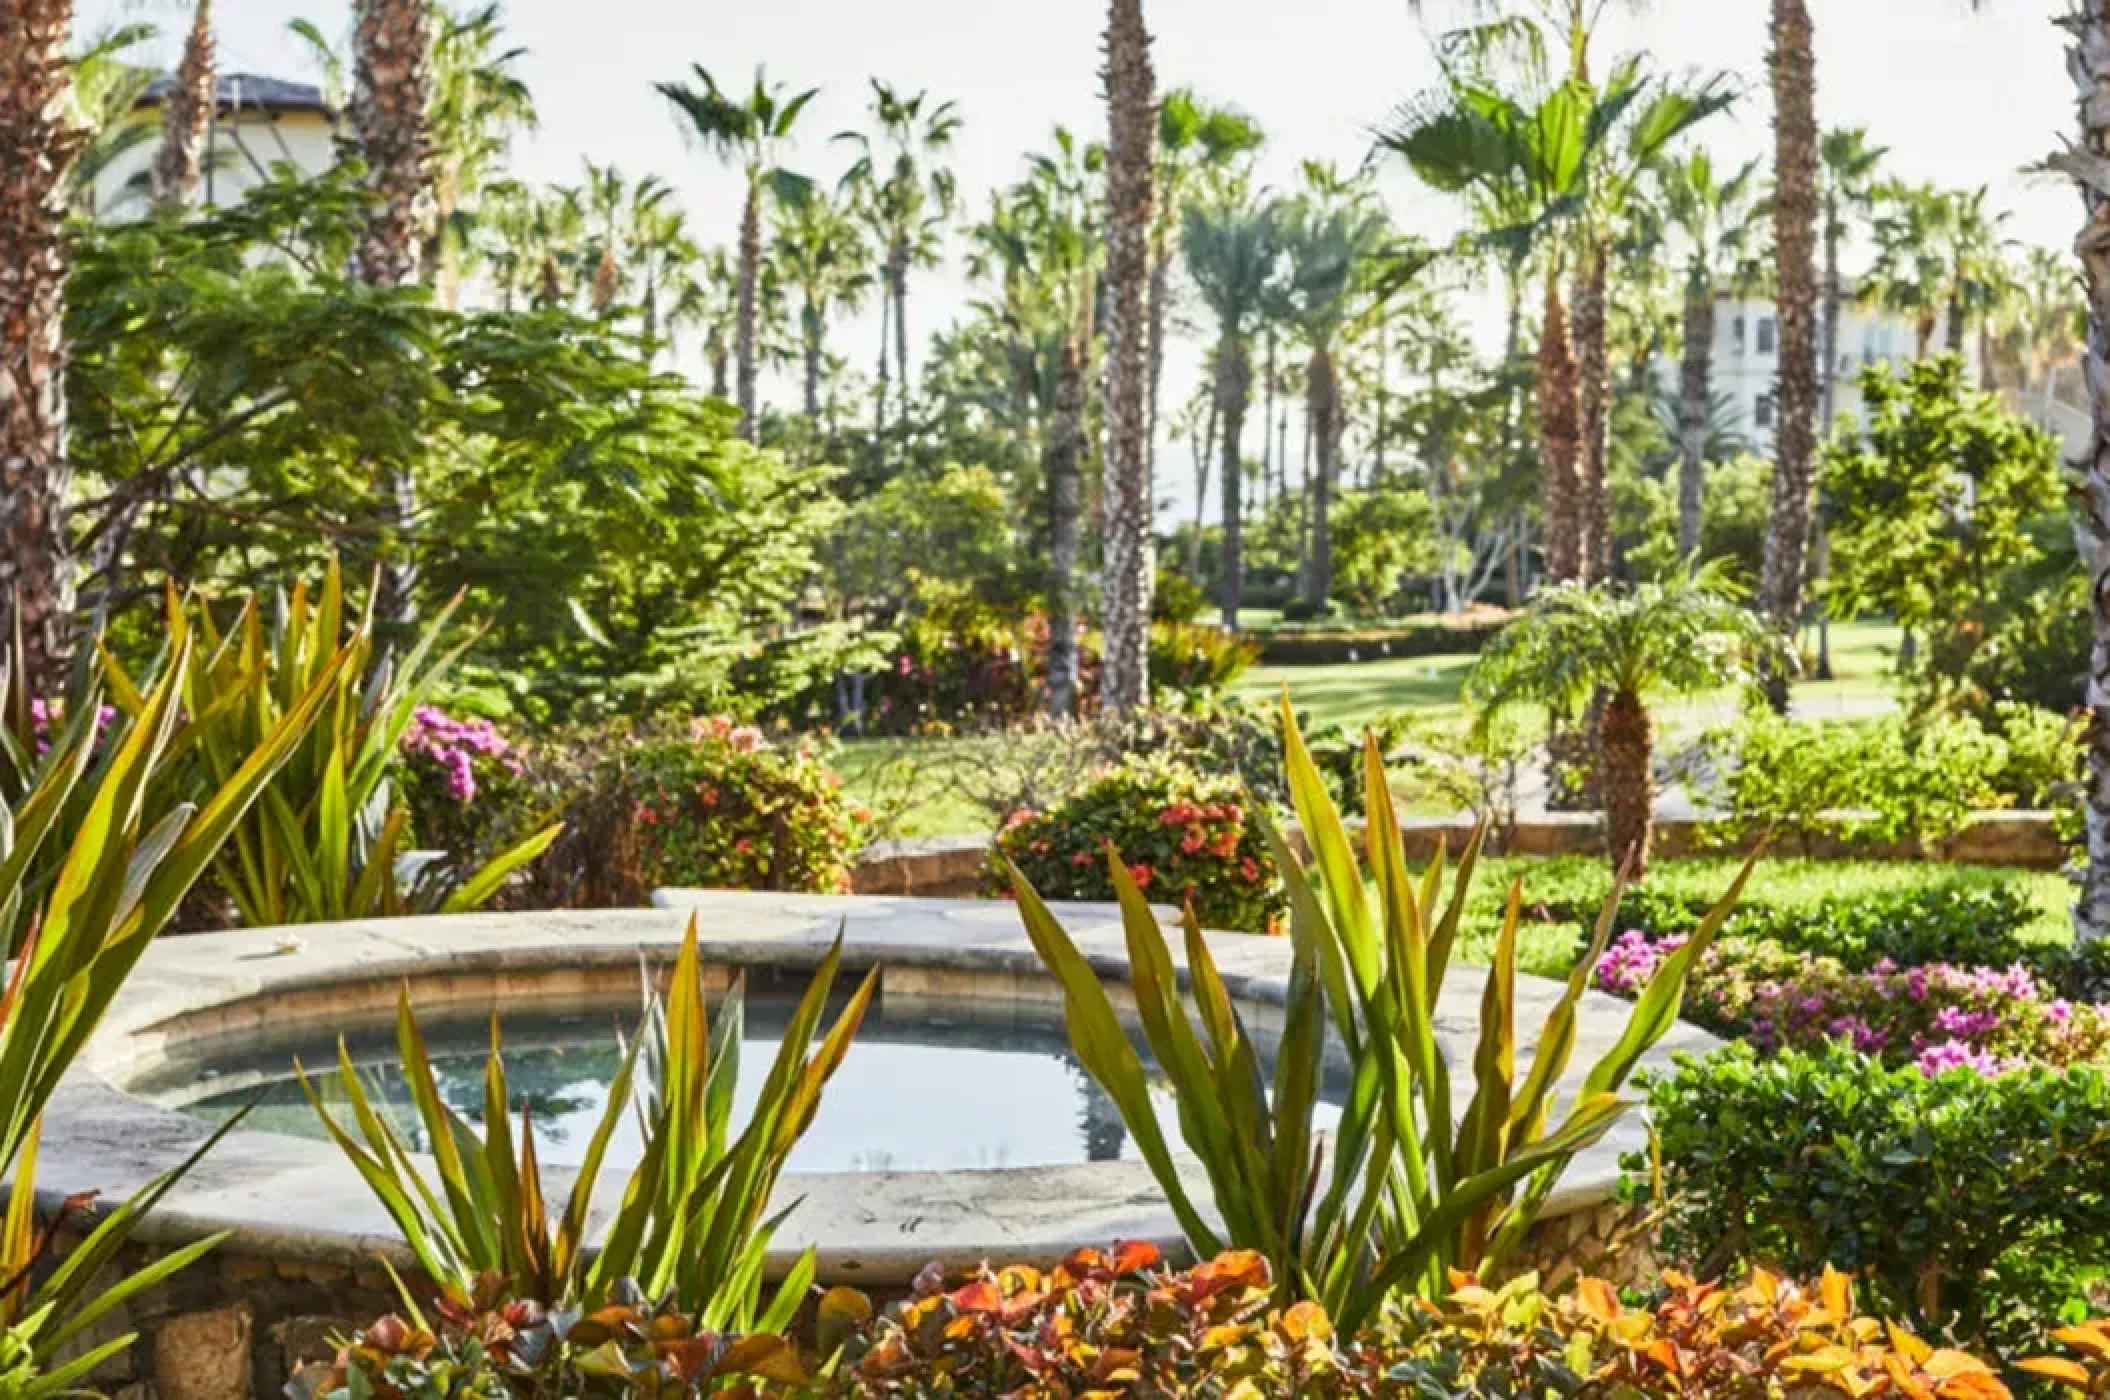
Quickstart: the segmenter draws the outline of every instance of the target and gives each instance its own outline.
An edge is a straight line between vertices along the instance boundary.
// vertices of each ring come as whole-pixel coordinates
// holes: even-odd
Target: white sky
[[[799,168],[832,180],[845,159],[825,138],[860,121],[870,75],[957,100],[966,119],[953,160],[973,210],[983,208],[988,190],[1018,177],[1026,150],[1044,147],[1055,122],[1103,136],[1097,72],[1104,4],[1088,0],[506,0],[506,15],[543,121],[517,148],[516,171],[527,179],[577,180],[583,158],[656,173],[677,186],[700,238],[731,241],[739,209],[735,180],[685,144],[651,81],[682,76],[699,61],[730,85],[743,84],[758,61],[777,79],[823,90],[807,119]],[[1813,0],[1821,124],[1869,126],[1896,175],[1957,186],[1988,184],[2016,239],[2066,247],[2079,220],[2077,199],[2058,182],[2019,173],[2054,148],[2073,120],[2055,0],[1992,0],[1975,15],[1966,0]],[[1184,84],[1253,113],[1270,133],[1263,175],[1287,185],[1299,160],[1314,156],[1353,166],[1369,147],[1369,127],[1433,77],[1422,29],[1400,0],[1145,0],[1161,88]],[[1768,150],[1770,105],[1763,83],[1767,0],[1661,0],[1607,21],[1598,49],[1606,57],[1644,48],[1663,69],[1728,69],[1750,90],[1737,110],[1704,129],[1723,156],[1743,160]],[[300,47],[284,33],[287,20],[305,15],[333,35],[346,31],[349,0],[216,0],[223,68],[313,79]],[[78,0],[80,30],[145,15],[164,27],[163,58],[172,56],[188,18],[189,0]],[[956,311],[967,290],[950,272],[911,286],[911,333],[917,342]],[[1451,229],[1446,203],[1396,176],[1385,185],[1396,221],[1437,239]],[[835,331],[832,346],[862,367],[877,346],[875,317]],[[1193,383],[1195,354],[1174,354],[1168,401]],[[1184,449],[1173,449],[1160,492],[1180,495]]]

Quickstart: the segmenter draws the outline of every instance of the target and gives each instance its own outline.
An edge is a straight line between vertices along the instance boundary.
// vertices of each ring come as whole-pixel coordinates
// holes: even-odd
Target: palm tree
[[[1242,166],[1265,144],[1264,130],[1252,118],[1232,108],[1208,105],[1192,89],[1182,88],[1166,93],[1158,108],[1156,190],[1155,214],[1151,231],[1150,306],[1150,397],[1148,442],[1154,465],[1166,340],[1173,295],[1171,274],[1177,257],[1185,207],[1199,193],[1205,194],[1212,179],[1237,178]]]
[[[1710,154],[1698,148],[1688,157],[1666,163],[1659,171],[1660,190],[1668,220],[1684,235],[1687,251],[1678,426],[1680,457],[1678,509],[1680,556],[1691,557],[1700,546],[1705,457],[1712,390],[1712,352],[1717,294],[1725,273],[1733,277],[1748,256],[1761,207],[1757,197],[1759,162],[1753,161],[1719,179]]]
[[[365,167],[370,203],[366,224],[354,253],[354,266],[362,280],[375,288],[396,288],[417,282],[434,215],[429,115],[431,80],[432,11],[429,0],[357,0],[354,9],[354,85],[350,108],[351,123]],[[402,540],[417,512],[415,482],[406,462],[385,462],[377,473],[381,525],[392,547],[382,570],[375,617],[385,626],[400,628],[414,620],[417,572],[413,553]]]
[[[1943,253],[1949,209],[1945,194],[1930,184],[1890,183],[1877,190],[1878,212],[1873,231],[1877,251],[1869,275],[1869,294],[1875,304],[1914,323],[1916,359],[1930,355],[1948,300],[1949,264]]]
[[[1255,323],[1269,299],[1279,253],[1277,210],[1271,205],[1261,205],[1243,191],[1232,190],[1216,201],[1190,207],[1184,218],[1183,244],[1188,272],[1216,322],[1216,390],[1223,503],[1223,575],[1221,601],[1224,626],[1236,630],[1242,594],[1242,455],[1244,419],[1249,405],[1252,374],[1250,338]]]
[[[453,307],[457,299],[474,204],[501,171],[514,133],[534,130],[538,123],[531,91],[513,70],[526,51],[518,47],[503,47],[503,18],[496,3],[461,13],[442,7],[432,50],[432,84],[429,121],[435,213],[421,257],[421,274],[443,306]]]
[[[1775,469],[1763,556],[1761,604],[1782,637],[1792,636],[1802,614],[1812,516],[1812,496],[1817,424],[1816,248],[1818,146],[1813,36],[1807,0],[1771,0],[1769,66],[1775,108],[1774,201],[1775,292],[1779,327],[1779,377],[1776,395]],[[1786,711],[1788,677],[1779,669],[1766,681],[1769,700],[1776,710]]]
[[[2005,280],[2007,291],[1994,316],[1993,346],[1995,361],[2018,394],[2051,397],[2057,372],[2075,363],[2087,340],[2087,307],[2080,280],[2068,256],[2050,249],[2032,246],[2025,249]]]
[[[2071,36],[2067,64],[2079,91],[2078,130],[2068,149],[2052,156],[2046,164],[2072,178],[2084,199],[2085,221],[2076,243],[2090,308],[2084,379],[2090,387],[2093,430],[2077,504],[2076,538],[2081,557],[2089,571],[2093,604],[2093,640],[2087,701],[2091,714],[2085,807],[2087,862],[2074,912],[2077,939],[2088,942],[2110,937],[2110,395],[2101,386],[2110,385],[2110,10],[2097,0],[2074,0],[2060,22]]]
[[[936,159],[949,151],[962,121],[953,102],[931,103],[927,90],[908,95],[874,78],[871,112],[878,129],[878,140],[859,132],[842,132],[834,139],[853,143],[859,153],[841,183],[855,194],[855,207],[882,251],[884,284],[876,407],[876,432],[884,433],[888,376],[888,331],[891,324],[900,407],[905,418],[910,400],[907,317],[908,280],[911,269],[936,267],[940,254],[939,234],[957,208],[957,191],[953,174]]]
[[[175,79],[162,103],[162,139],[151,171],[155,205],[166,211],[180,209],[193,198],[202,180],[204,149],[216,107],[216,67],[210,0],[198,0]]]
[[[1762,660],[1768,673],[1781,669],[1777,643],[1762,621],[1744,606],[1720,560],[1629,590],[1605,581],[1588,587],[1570,583],[1539,592],[1526,614],[1497,635],[1467,677],[1465,693],[1492,714],[1512,704],[1540,705],[1570,716],[1599,693],[1604,697],[1600,739],[1607,838],[1612,864],[1639,879],[1646,875],[1653,820],[1653,723],[1646,705],[1654,693],[1691,694],[1733,683],[1755,684]]]
[[[1149,403],[1151,368],[1149,298],[1152,276],[1151,236],[1154,228],[1156,108],[1154,74],[1140,0],[1111,0],[1106,37],[1105,93],[1109,127],[1106,188],[1107,458],[1104,467],[1106,508],[1102,601],[1103,657],[1102,706],[1114,716],[1147,706],[1149,699],[1149,643],[1155,570]]]
[[[156,36],[153,25],[135,23],[116,26],[91,39],[72,61],[71,100],[83,131],[81,146],[69,169],[66,200],[71,211],[90,219],[112,215],[135,198],[151,196],[151,169],[131,177],[108,204],[98,204],[102,179],[139,148],[155,140],[157,133],[151,125],[135,120],[136,111],[157,76],[153,67],[131,60],[131,51]]]
[[[826,329],[832,317],[860,306],[873,281],[870,251],[859,226],[842,204],[818,192],[792,208],[778,226],[772,257],[785,287],[797,295],[804,413],[817,430],[820,424],[822,375],[826,361]]]
[[[0,636],[22,636],[22,669],[30,695],[59,694],[73,653],[74,567],[65,518],[71,478],[65,433],[63,295],[67,269],[64,235],[69,170],[86,137],[67,121],[72,0],[0,0],[0,112],[0,237],[0,358],[0,381],[12,387],[0,401]]]
[[[734,349],[741,434],[752,443],[760,435],[756,409],[759,319],[758,298],[764,248],[764,200],[768,197],[788,206],[810,195],[811,182],[780,164],[797,121],[818,90],[812,88],[788,97],[782,85],[768,83],[764,70],[757,68],[751,92],[739,100],[727,94],[701,65],[692,65],[695,85],[667,81],[655,85],[686,123],[684,134],[702,143],[723,161],[742,170],[745,189],[737,250],[737,308]]]
[[[1952,191],[1946,196],[1943,225],[1948,278],[1948,298],[1945,310],[1948,351],[1962,355],[1972,326],[1981,329],[2006,293],[2007,243],[2002,231],[2009,215],[1987,211],[1988,188],[1982,186],[1972,191]],[[1980,371],[1990,373],[1989,356]]]
[[[1876,177],[1888,148],[1871,146],[1865,128],[1838,128],[1824,132],[1820,148],[1822,236],[1824,264],[1819,430],[1829,433],[1836,415],[1836,389],[1841,369],[1839,329],[1845,294],[1840,267],[1840,252],[1854,221],[1867,219],[1873,211],[1877,186]]]
[[[1286,257],[1286,275],[1280,291],[1281,321],[1303,340],[1309,352],[1305,376],[1306,412],[1314,447],[1314,467],[1310,485],[1310,555],[1305,575],[1306,602],[1315,610],[1323,610],[1331,593],[1333,577],[1330,511],[1342,434],[1338,342],[1357,301],[1365,293],[1368,264],[1385,242],[1389,227],[1360,187],[1330,206],[1320,196],[1308,195],[1285,204],[1278,225],[1279,242]]]

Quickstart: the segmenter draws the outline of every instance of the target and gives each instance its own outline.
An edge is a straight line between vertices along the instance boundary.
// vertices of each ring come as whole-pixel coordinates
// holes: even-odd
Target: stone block
[[[272,1325],[270,1331],[280,1350],[285,1374],[291,1376],[308,1364],[333,1361],[339,1349],[337,1339],[351,1337],[358,1329],[349,1318],[326,1315],[302,1315],[286,1318]]]
[[[153,1337],[153,1380],[160,1400],[251,1400],[252,1320],[248,1307],[239,1304],[215,1310],[175,1317],[163,1323]]]

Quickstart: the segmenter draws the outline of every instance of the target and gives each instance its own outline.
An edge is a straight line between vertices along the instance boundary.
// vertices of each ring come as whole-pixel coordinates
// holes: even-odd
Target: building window
[[[1746,335],[1744,316],[1738,315],[1733,320],[1731,324],[1731,337],[1734,353],[1740,355],[1744,354]]]
[[[1775,401],[1772,393],[1757,395],[1754,406],[1754,424],[1758,429],[1767,430],[1773,428],[1775,416]]]
[[[1760,317],[1757,322],[1757,352],[1761,355],[1772,355],[1776,349],[1776,323],[1772,317]]]

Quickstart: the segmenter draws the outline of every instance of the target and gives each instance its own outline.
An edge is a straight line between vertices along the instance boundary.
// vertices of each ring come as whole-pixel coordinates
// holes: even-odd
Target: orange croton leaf
[[[2085,1391],[2090,1387],[2091,1377],[2089,1370],[2081,1364],[2066,1358],[2040,1357],[2021,1361],[2018,1365],[2021,1370],[2061,1384]]]
[[[1116,1242],[1111,1268],[1116,1275],[1123,1275],[1138,1272],[1156,1267],[1162,1260],[1162,1253],[1154,1243],[1146,1240],[1132,1240]]]

